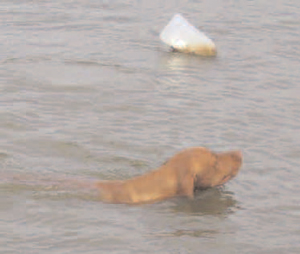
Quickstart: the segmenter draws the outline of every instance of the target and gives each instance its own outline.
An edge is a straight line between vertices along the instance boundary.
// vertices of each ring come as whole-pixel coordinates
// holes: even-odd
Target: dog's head
[[[237,175],[241,167],[242,163],[242,155],[241,151],[229,151],[231,152],[217,153],[212,152],[204,157],[207,159],[203,160],[203,164],[198,166],[196,170],[194,186],[195,189],[203,189],[211,187],[219,186],[227,182],[233,178]]]
[[[242,164],[242,153],[239,151],[232,151],[221,153],[216,153],[212,152],[205,148],[199,147],[188,149],[180,153],[173,158],[175,159],[172,163],[179,172],[179,176],[181,177],[181,182],[180,191],[184,194],[188,196],[193,196],[194,190],[199,189],[205,189],[211,187],[219,186],[225,183],[231,179],[236,176],[240,169]]]

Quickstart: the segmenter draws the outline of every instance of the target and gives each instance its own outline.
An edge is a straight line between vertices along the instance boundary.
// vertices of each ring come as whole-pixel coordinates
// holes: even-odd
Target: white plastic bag
[[[192,25],[185,19],[180,14],[176,14],[162,31],[160,35],[161,40],[168,45],[175,51],[187,53],[192,53],[205,56],[212,56],[216,55],[216,49],[215,45],[211,39],[207,37],[207,36]]]

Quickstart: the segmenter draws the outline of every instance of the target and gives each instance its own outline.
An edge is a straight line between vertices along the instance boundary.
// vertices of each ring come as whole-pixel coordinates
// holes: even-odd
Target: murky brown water
[[[46,179],[56,177],[113,179],[130,177],[156,167],[180,149],[191,146],[206,146],[214,150],[243,149],[245,162],[240,175],[221,190],[212,189],[201,193],[192,201],[181,198],[169,200],[158,204],[138,206],[110,205],[98,202],[93,195],[76,190],[57,190],[33,184],[20,184],[8,181],[0,181],[0,253],[234,253],[300,253],[300,122],[300,43],[300,1],[271,1],[103,1],[99,0],[37,1],[14,0],[0,2],[0,57],[0,177],[12,174],[35,175]],[[176,12],[181,12],[190,22],[198,26],[215,41],[220,54],[215,58],[204,58],[168,52],[159,41],[159,33]]]

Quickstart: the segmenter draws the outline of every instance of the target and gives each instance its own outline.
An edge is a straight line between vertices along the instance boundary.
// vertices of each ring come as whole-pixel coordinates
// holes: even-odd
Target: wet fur
[[[132,204],[151,203],[176,196],[186,196],[193,199],[195,190],[200,189],[204,189],[221,185],[233,178],[239,171],[242,164],[242,153],[239,151],[233,151],[222,153],[216,153],[202,147],[194,147],[182,151],[175,155],[160,167],[143,175],[124,181],[101,181],[96,183],[95,186],[100,192],[101,200],[110,203],[123,203]]]

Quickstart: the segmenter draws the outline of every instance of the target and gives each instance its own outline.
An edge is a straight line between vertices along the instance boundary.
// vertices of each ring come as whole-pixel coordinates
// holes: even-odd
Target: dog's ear
[[[181,194],[190,198],[191,199],[195,198],[194,197],[194,187],[195,177],[191,174],[185,174],[185,175],[182,179],[180,189],[180,194]]]

